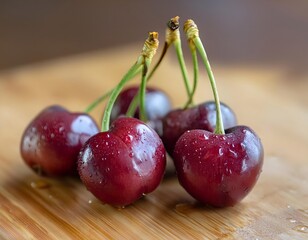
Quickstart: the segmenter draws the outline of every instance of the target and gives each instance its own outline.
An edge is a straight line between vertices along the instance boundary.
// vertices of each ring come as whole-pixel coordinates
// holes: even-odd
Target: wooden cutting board
[[[31,119],[43,108],[52,104],[60,104],[74,111],[82,111],[93,100],[113,87],[135,61],[141,49],[142,44],[134,45],[71,57],[10,70],[0,73],[0,239],[7,239],[308,239],[308,93],[308,74],[295,74],[284,68],[245,65],[227,66],[212,64],[220,94],[221,100],[231,106],[237,114],[239,123],[252,127],[262,139],[265,151],[265,159],[263,171],[257,184],[251,193],[239,204],[233,207],[218,209],[200,205],[182,189],[173,173],[172,165],[167,166],[169,173],[157,190],[130,206],[120,210],[103,204],[87,191],[79,180],[70,178],[58,179],[43,178],[32,172],[23,162],[19,153],[19,145],[22,132]],[[185,100],[185,93],[177,60],[169,55],[150,83],[163,89],[171,96],[174,106],[181,106]],[[204,69],[200,74],[200,82],[194,102],[201,102],[213,98]],[[92,112],[95,119],[99,122],[104,104]],[[190,75],[193,69],[189,66]]]

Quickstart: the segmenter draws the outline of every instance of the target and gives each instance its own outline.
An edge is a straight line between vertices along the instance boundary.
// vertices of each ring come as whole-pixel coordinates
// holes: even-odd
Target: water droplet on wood
[[[304,225],[298,225],[296,226],[292,229],[298,232],[304,233],[308,233],[308,226]]]
[[[50,186],[51,185],[47,182],[43,180],[39,179],[38,180],[32,181],[30,185],[31,185],[32,188],[43,189],[49,188]]]

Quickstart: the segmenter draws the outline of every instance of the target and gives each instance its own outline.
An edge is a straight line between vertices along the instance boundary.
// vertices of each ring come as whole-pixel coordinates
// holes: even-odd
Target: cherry
[[[185,132],[179,139],[174,150],[174,161],[177,174],[180,184],[195,198],[199,201],[214,206],[219,207],[232,206],[241,200],[251,191],[257,180],[260,174],[263,162],[263,149],[259,137],[249,128],[242,125],[226,130],[226,134],[215,134],[205,130],[193,130]]]
[[[166,156],[163,144],[156,132],[145,124],[139,120],[134,118],[120,117],[111,124],[109,131],[98,133],[87,141],[83,148],[79,157],[78,166],[80,176],[87,189],[103,202],[111,205],[120,206],[125,206],[132,203],[144,195],[153,191],[160,184],[165,170],[166,162]]]
[[[218,207],[232,206],[243,199],[252,189],[260,175],[263,163],[263,148],[260,139],[253,130],[245,126],[236,126],[225,131],[223,125],[222,116],[216,83],[206,54],[198,34],[198,28],[192,20],[187,20],[184,27],[191,40],[190,44],[194,44],[194,47],[199,51],[208,73],[215,100],[216,112],[216,125],[214,133],[204,130],[195,130],[187,131],[180,137],[175,146],[173,154],[175,167],[179,181],[186,191],[199,201],[203,203]]]
[[[92,118],[88,114],[80,113],[72,113],[68,111],[63,107],[54,105],[46,108],[42,111],[29,123],[22,136],[20,148],[22,158],[23,158],[27,165],[37,173],[50,176],[60,176],[76,174],[77,172],[77,160],[78,154],[82,146],[89,137],[99,132],[98,127]]]
[[[147,87],[146,92],[146,100],[145,98],[146,112],[149,120],[153,120],[161,118],[165,116],[171,109],[171,105],[169,97],[162,90],[152,87]],[[116,101],[113,107],[111,115],[111,121],[115,120],[119,115],[125,115],[128,109],[131,102],[138,92],[139,86],[132,86],[127,88],[121,92]],[[139,113],[139,109],[137,108],[134,114],[135,119],[140,117]]]
[[[183,109],[177,109],[170,112],[163,118],[162,125],[162,132],[161,136],[167,151],[172,157],[175,144],[178,139],[185,131],[195,129],[202,129],[210,131],[214,131],[216,124],[216,107],[215,102],[211,101],[203,103],[197,105],[193,105],[193,97],[197,87],[198,77],[198,61],[195,46],[191,40],[199,35],[188,36],[189,46],[192,54],[194,70],[194,79],[192,89],[188,83],[184,59],[183,60],[182,54],[178,54],[179,59],[188,96],[188,100]],[[174,42],[177,52],[177,53],[181,53],[181,47],[179,38],[178,29],[172,31],[172,26],[178,26],[178,17],[175,17],[168,22],[169,28],[167,32],[168,33],[166,43]],[[223,121],[226,127],[226,128],[234,126],[237,124],[235,113],[225,104],[221,104],[221,108]],[[195,35],[198,32],[194,31]]]
[[[162,123],[163,127],[162,136],[161,136],[164,143],[166,149],[170,156],[172,156],[175,144],[179,138],[185,131],[195,129],[200,129],[207,130],[213,132],[216,126],[216,109],[214,101],[207,101],[209,102],[202,103],[190,108],[184,109],[178,109],[171,111],[163,118]],[[225,104],[221,104],[222,116],[225,128],[229,128],[235,126],[237,122],[235,114],[230,107]]]
[[[151,128],[140,120],[128,117],[123,117],[117,118],[110,126],[110,116],[115,102],[122,89],[129,79],[134,75],[142,68],[142,78],[139,95],[140,103],[140,115],[141,119],[146,119],[145,109],[145,98],[147,75],[147,71],[158,46],[158,36],[156,32],[151,32],[145,43],[143,50],[136,63],[132,66],[112,92],[105,110],[102,122],[102,132],[95,135],[88,139],[81,151],[78,160],[78,171],[82,181],[90,192],[103,202],[111,205],[120,206],[125,206],[130,204],[137,200],[147,193],[154,191],[161,181],[164,174],[166,163],[166,153],[162,142],[157,133]]]
[[[145,109],[148,120],[151,127],[159,133],[161,132],[161,120],[171,109],[171,102],[169,98],[166,93],[159,89],[152,87],[146,87],[145,105]],[[111,114],[111,121],[113,121],[120,116],[126,114],[132,101],[137,94],[140,86],[131,86],[122,91],[118,97],[113,107]],[[134,113],[133,117],[140,118],[139,109],[138,107]]]

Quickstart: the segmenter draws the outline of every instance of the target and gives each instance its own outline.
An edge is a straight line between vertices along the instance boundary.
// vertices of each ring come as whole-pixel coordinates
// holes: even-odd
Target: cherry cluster
[[[170,20],[167,25],[165,44],[161,56],[150,73],[148,70],[158,47],[158,32],[150,32],[140,55],[137,60],[124,76],[116,87],[97,99],[82,113],[73,113],[59,106],[50,106],[38,114],[29,124],[23,134],[21,141],[21,155],[25,162],[38,174],[54,177],[73,175],[79,175],[81,180],[89,191],[103,202],[115,206],[125,206],[131,204],[143,196],[155,190],[161,182],[165,174],[167,152],[173,161],[179,182],[189,194],[202,203],[218,207],[232,206],[243,199],[254,186],[261,172],[263,161],[263,149],[260,139],[250,127],[237,125],[237,119],[231,108],[219,100],[216,84],[197,26],[192,20],[187,20],[183,27],[190,47],[194,69],[194,82],[189,81],[180,41],[179,18],[175,17]],[[169,96],[159,89],[146,86],[171,45],[175,47],[187,94],[187,100],[182,108],[172,109]],[[194,105],[193,97],[198,83],[198,53],[207,71],[215,100]],[[88,113],[106,98],[109,98],[103,114],[101,130]],[[126,84],[137,75],[141,75],[141,85],[125,88]]]

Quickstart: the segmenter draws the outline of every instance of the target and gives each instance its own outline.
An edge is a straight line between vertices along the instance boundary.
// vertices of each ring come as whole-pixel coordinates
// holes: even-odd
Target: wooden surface
[[[248,197],[234,207],[219,209],[202,206],[190,197],[179,185],[175,176],[170,176],[165,179],[156,191],[124,209],[115,209],[96,200],[77,179],[50,179],[37,176],[23,162],[19,153],[19,144],[22,132],[31,119],[43,108],[54,103],[60,104],[74,111],[81,111],[93,100],[116,84],[136,59],[140,51],[142,43],[106,51],[72,57],[11,70],[0,73],[0,235],[0,239],[198,239],[308,239],[308,171],[307,167],[308,149],[308,74],[296,75],[280,67],[243,65],[233,66],[213,65],[221,100],[229,104],[237,114],[239,123],[251,126],[261,137],[265,151],[265,161],[263,171],[257,184]],[[152,81],[152,85],[159,86],[170,94],[175,106],[180,106],[185,101],[185,94],[178,65],[173,57],[167,57]],[[196,98],[196,102],[212,99],[208,81],[202,69]],[[93,112],[93,116],[99,121],[103,105]]]

